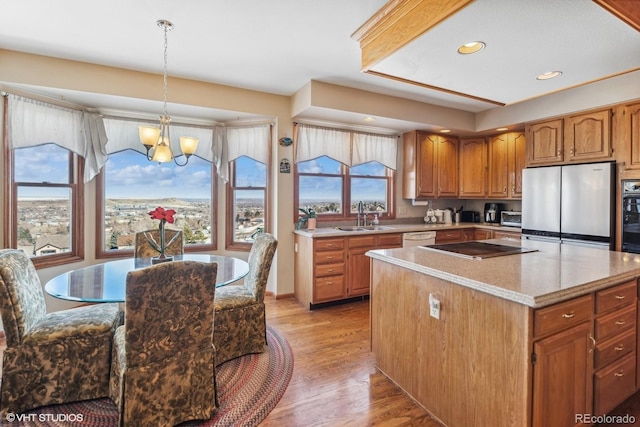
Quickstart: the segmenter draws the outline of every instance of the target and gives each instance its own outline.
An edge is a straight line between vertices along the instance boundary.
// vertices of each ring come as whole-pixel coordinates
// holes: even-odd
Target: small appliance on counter
[[[501,211],[501,218],[500,223],[502,226],[521,227],[522,221],[522,212],[510,211]]]
[[[474,223],[479,223],[481,222],[480,217],[480,213],[476,211],[466,211],[462,210],[460,213],[460,220],[461,222]]]
[[[499,224],[501,221],[501,214],[504,209],[504,204],[500,203],[485,203],[484,214],[484,222],[488,223],[492,223]]]

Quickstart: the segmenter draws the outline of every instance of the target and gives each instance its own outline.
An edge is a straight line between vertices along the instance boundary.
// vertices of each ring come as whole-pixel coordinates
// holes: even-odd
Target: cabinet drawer
[[[635,351],[617,362],[595,373],[594,392],[595,413],[599,415],[607,413],[618,405],[635,392],[636,364]]]
[[[553,332],[562,330],[571,326],[576,325],[591,318],[592,308],[592,299],[591,294],[581,297],[536,310],[534,314],[534,336],[537,337]]]
[[[436,243],[448,242],[452,242],[463,241],[463,234],[462,230],[448,230],[444,231],[436,231]]]
[[[362,247],[373,247],[376,242],[376,235],[367,235],[369,236],[353,237],[348,237],[348,244],[349,248]]]
[[[344,239],[315,239],[314,244],[315,251],[333,250],[340,249],[344,249]]]
[[[604,341],[599,341],[596,346],[594,368],[599,369],[611,363],[632,352],[635,352],[635,342],[636,344],[635,328]]]
[[[381,248],[402,247],[402,234],[383,234],[378,236],[378,243]]]
[[[314,303],[344,298],[344,275],[340,275],[334,276],[315,278],[314,295]]]
[[[595,322],[595,337],[598,341],[606,339],[619,333],[634,327],[636,319],[636,305],[635,303],[627,307],[606,315],[597,318]]]
[[[339,263],[344,262],[344,251],[327,251],[325,252],[316,252],[315,256],[315,260],[316,264],[333,263]]]
[[[632,303],[637,297],[637,285],[635,280],[607,289],[596,292],[596,313],[602,313],[614,308],[617,307]]]
[[[315,276],[318,277],[337,275],[344,274],[345,268],[345,263],[339,263],[337,264],[321,264],[316,266],[315,272]]]

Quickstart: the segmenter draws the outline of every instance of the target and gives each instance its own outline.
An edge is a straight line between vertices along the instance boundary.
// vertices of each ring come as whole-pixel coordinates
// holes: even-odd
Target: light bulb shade
[[[167,144],[163,143],[159,143],[155,148],[152,160],[161,163],[165,162],[169,162],[173,160],[173,156],[172,152],[170,148]]]
[[[189,156],[195,153],[196,150],[198,145],[199,140],[197,138],[189,137],[180,137],[180,147],[183,154]]]
[[[158,141],[160,134],[160,128],[155,127],[151,126],[141,125],[139,128],[139,137],[142,144],[149,147],[153,147]]]

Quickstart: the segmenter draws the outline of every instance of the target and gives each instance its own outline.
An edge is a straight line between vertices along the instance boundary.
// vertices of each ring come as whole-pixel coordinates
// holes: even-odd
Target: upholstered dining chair
[[[192,261],[173,261],[129,272],[126,281],[125,324],[117,329],[114,338],[109,395],[119,409],[121,426],[172,426],[187,420],[210,419],[218,407],[215,378],[215,350],[213,343],[215,282],[217,273],[217,264]]]
[[[215,310],[216,314],[214,343],[217,350],[216,365],[246,354],[264,352],[266,344],[266,324],[264,300],[268,278],[272,262],[277,246],[277,241],[274,236],[268,233],[259,233],[256,238],[249,253],[249,271],[242,285],[229,285],[217,288],[215,302]]]
[[[8,412],[19,413],[41,406],[76,401],[93,399],[108,396],[111,349],[114,332],[120,322],[118,303],[90,305],[50,313],[46,312],[44,293],[37,272],[30,258],[22,250],[2,249],[0,253],[0,310],[6,338],[6,348],[3,355],[2,378],[0,396],[3,420]]]
[[[149,243],[149,239],[151,239],[159,245],[160,239],[160,229],[151,229],[135,233],[135,243],[134,258],[150,258],[158,255],[158,251]],[[183,233],[181,230],[165,229],[166,249],[165,254],[170,256],[177,255],[182,255],[184,252]]]

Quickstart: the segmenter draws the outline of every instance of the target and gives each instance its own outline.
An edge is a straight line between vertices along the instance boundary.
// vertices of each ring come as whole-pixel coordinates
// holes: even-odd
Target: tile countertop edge
[[[555,291],[539,296],[532,296],[468,278],[387,255],[383,250],[371,250],[365,253],[371,258],[379,260],[438,278],[514,302],[536,309],[551,305],[600,290],[640,276],[640,269],[619,274],[585,283],[581,285]]]

